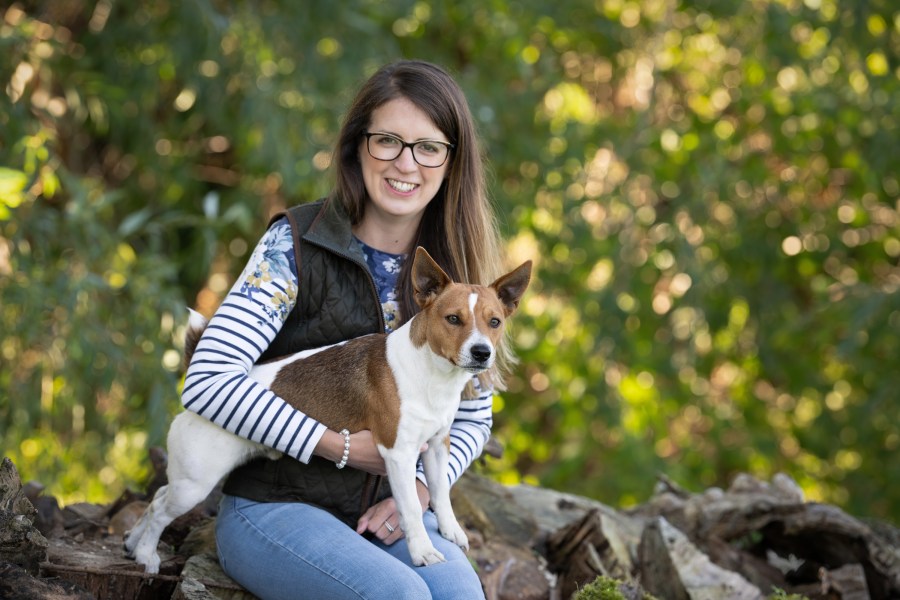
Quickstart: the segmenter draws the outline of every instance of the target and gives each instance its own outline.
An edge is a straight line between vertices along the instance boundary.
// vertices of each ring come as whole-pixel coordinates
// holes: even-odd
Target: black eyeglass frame
[[[427,168],[438,168],[444,165],[449,158],[451,151],[455,149],[455,144],[450,143],[437,140],[421,140],[414,142],[407,142],[395,135],[382,132],[373,132],[363,131],[362,134],[366,139],[366,145],[367,151],[372,158],[380,161],[389,162],[397,159],[402,153],[405,148],[410,148],[412,156],[415,162],[421,166]],[[437,165],[426,165],[420,162],[416,155],[415,146],[425,143],[438,144],[447,147],[447,152],[442,162]],[[388,159],[380,158],[374,155],[369,147],[370,141],[372,136],[381,136],[390,138],[396,140],[401,146],[395,157]]]

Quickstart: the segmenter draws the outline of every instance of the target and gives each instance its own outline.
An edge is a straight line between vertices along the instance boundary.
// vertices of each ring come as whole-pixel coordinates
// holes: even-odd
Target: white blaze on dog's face
[[[492,367],[496,356],[496,348],[502,337],[505,318],[503,307],[496,294],[491,288],[458,284],[454,284],[434,299],[434,305],[429,307],[430,321],[428,340],[432,350],[458,367],[475,374],[479,373]]]
[[[496,350],[503,336],[505,321],[516,309],[530,279],[531,267],[530,260],[488,286],[470,285],[454,283],[422,248],[418,248],[413,267],[413,280],[416,291],[416,299],[425,314],[414,323],[413,340],[417,346],[427,342],[434,352],[456,366],[475,375],[492,367],[496,357]]]

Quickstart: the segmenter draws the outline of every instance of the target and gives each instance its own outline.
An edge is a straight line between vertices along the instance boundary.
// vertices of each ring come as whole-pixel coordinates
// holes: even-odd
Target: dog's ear
[[[513,314],[516,310],[519,304],[521,298],[529,284],[532,270],[532,261],[528,260],[511,272],[497,279],[490,287],[494,289],[505,308],[505,312],[507,317]]]
[[[449,277],[432,258],[424,248],[420,246],[416,250],[412,270],[412,279],[415,301],[422,309],[447,286],[453,281]]]

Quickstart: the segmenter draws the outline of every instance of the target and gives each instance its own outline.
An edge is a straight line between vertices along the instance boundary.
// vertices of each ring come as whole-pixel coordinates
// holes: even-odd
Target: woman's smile
[[[418,188],[418,184],[401,181],[395,179],[387,178],[386,181],[389,186],[395,191],[402,194],[408,194]]]

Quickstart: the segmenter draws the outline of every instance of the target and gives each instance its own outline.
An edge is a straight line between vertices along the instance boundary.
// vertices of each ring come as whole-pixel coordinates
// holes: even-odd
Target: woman
[[[246,375],[255,362],[380,331],[391,331],[414,315],[408,253],[421,244],[454,280],[481,283],[493,282],[502,269],[496,223],[488,201],[473,120],[461,89],[442,68],[420,61],[403,61],[383,67],[364,84],[349,110],[340,133],[336,155],[336,187],[327,199],[293,208],[276,217],[256,248],[243,274],[209,323],[186,375],[183,404],[226,429],[285,453],[280,460],[257,459],[235,470],[226,481],[217,527],[218,556],[226,572],[260,598],[483,598],[480,581],[462,550],[439,535],[433,513],[424,515],[430,537],[448,562],[426,567],[412,567],[397,515],[386,481],[384,464],[367,430],[350,434],[348,456],[345,437],[298,411]],[[492,393],[503,380],[497,370],[472,379],[451,432],[451,484],[483,450],[492,425]],[[423,511],[427,511],[429,496],[420,467],[417,486]]]

